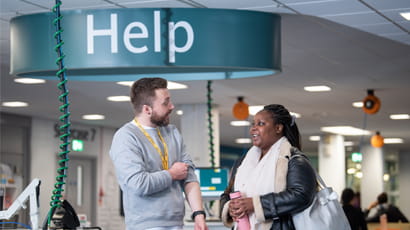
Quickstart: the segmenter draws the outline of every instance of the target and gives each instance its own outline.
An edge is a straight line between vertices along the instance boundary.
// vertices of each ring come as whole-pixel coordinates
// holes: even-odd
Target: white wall
[[[111,128],[105,128],[76,124],[72,124],[71,129],[89,131],[88,141],[84,140],[84,152],[70,152],[68,157],[77,155],[86,156],[91,156],[97,160],[97,187],[95,197],[97,205],[96,210],[96,215],[97,223],[92,223],[93,226],[98,226],[106,230],[125,229],[123,217],[120,216],[119,189],[115,176],[115,172],[108,154],[113,134],[115,130]],[[55,137],[55,133],[54,126],[56,121],[37,118],[33,118],[32,122],[31,153],[31,179],[38,178],[41,180],[40,193],[40,225],[45,219],[50,208],[49,204],[51,200],[52,192],[57,174],[57,162],[59,158],[57,154],[60,152],[59,145],[61,142],[58,137]],[[95,133],[94,139],[91,140],[92,128]],[[104,195],[100,197],[100,189]]]

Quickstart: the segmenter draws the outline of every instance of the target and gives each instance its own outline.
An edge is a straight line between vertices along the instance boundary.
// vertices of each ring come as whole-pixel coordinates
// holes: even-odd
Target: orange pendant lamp
[[[374,95],[374,90],[370,89],[368,90],[367,91],[368,95],[364,98],[363,102],[363,106],[362,108],[365,113],[370,114],[374,114],[378,112],[380,108],[381,104],[379,98]]]
[[[249,105],[243,101],[243,97],[238,97],[238,101],[233,107],[232,112],[234,117],[240,120],[245,120],[248,118],[249,114]]]
[[[378,130],[374,136],[372,136],[371,141],[371,145],[376,148],[379,148],[383,146],[384,144],[384,140],[383,136],[381,136],[379,131]]]

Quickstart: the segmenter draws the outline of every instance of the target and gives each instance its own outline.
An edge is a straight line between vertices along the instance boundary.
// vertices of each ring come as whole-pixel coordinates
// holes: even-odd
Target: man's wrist
[[[199,211],[194,211],[191,216],[191,218],[194,222],[195,221],[195,217],[198,215],[203,215],[205,220],[206,216],[206,214],[204,210],[197,210]]]

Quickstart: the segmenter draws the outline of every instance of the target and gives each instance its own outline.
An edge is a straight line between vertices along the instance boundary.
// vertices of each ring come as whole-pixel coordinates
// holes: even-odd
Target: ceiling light
[[[290,112],[291,115],[297,117],[295,118],[299,118],[302,116],[298,113],[292,112]]]
[[[363,176],[363,173],[361,172],[356,172],[355,175],[355,177],[360,178],[364,177]]]
[[[104,120],[105,118],[105,116],[104,115],[96,114],[86,114],[88,115],[83,115],[82,118],[86,120]]]
[[[178,89],[184,89],[188,88],[188,86],[184,84],[174,82],[170,81],[168,81],[168,85],[167,88],[171,90]]]
[[[167,89],[168,88],[170,90],[179,89],[183,89],[188,88],[188,86],[183,84],[170,81],[168,81]],[[133,85],[134,81],[119,81],[121,82],[116,82],[117,84],[131,87]]]
[[[316,86],[305,86],[304,89],[305,91],[312,92],[319,92],[330,91],[331,89],[330,87],[323,85],[320,85]]]
[[[361,102],[354,102],[352,103],[353,107],[358,108],[362,108],[363,106],[363,102],[359,101]]]
[[[250,122],[245,120],[239,120],[237,121],[232,121],[230,122],[231,126],[250,126]]]
[[[258,112],[262,110],[264,106],[262,105],[256,105],[254,106],[249,106],[249,113],[250,115],[254,115]]]
[[[15,81],[13,82],[24,84],[41,84],[45,83],[45,80],[43,79],[26,78],[17,78],[13,80]]]
[[[390,177],[390,175],[389,174],[385,174],[383,175],[383,179],[385,182],[389,181]]]
[[[399,144],[404,142],[402,138],[384,138],[384,144]]]
[[[355,174],[357,170],[354,168],[351,168],[347,169],[347,174]]]
[[[344,144],[344,146],[354,146],[354,142],[352,141],[345,141]]]
[[[410,21],[410,12],[404,12],[399,14],[401,15],[401,16],[405,18],[405,19]]]
[[[130,97],[128,96],[111,96],[107,97],[108,102],[109,101],[118,102],[123,102],[127,101],[128,102],[130,101]]]
[[[408,114],[391,114],[390,117],[390,119],[395,120],[401,120],[410,119],[410,115]]]
[[[120,82],[116,82],[116,84],[123,85],[123,86],[127,86],[131,87],[134,82],[135,81],[118,81]]]
[[[251,139],[249,138],[238,138],[234,141],[239,144],[247,144],[251,143]]]
[[[320,141],[321,137],[320,139],[320,136],[310,136],[309,139],[311,141]]]
[[[181,116],[182,114],[183,116],[183,110],[178,110],[177,109],[176,114]]]
[[[264,108],[264,105],[253,105],[255,106],[250,106],[248,107],[249,111],[249,114],[253,116]],[[297,118],[299,118],[302,116],[298,113],[292,112],[289,113]]]
[[[28,105],[28,103],[20,101],[10,101],[8,102],[4,102],[3,101],[2,106],[7,107],[27,107]]]
[[[326,132],[343,135],[348,136],[355,136],[366,135],[370,135],[370,131],[365,130],[357,128],[350,126],[330,126],[328,127],[321,127],[321,131]]]

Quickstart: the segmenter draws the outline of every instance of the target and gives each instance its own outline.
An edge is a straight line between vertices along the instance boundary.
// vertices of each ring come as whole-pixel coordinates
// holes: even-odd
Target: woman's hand
[[[252,203],[252,198],[238,198],[236,199],[232,199],[229,204],[229,213],[230,215],[234,220],[235,221],[240,218],[247,214],[254,212],[253,201]]]

